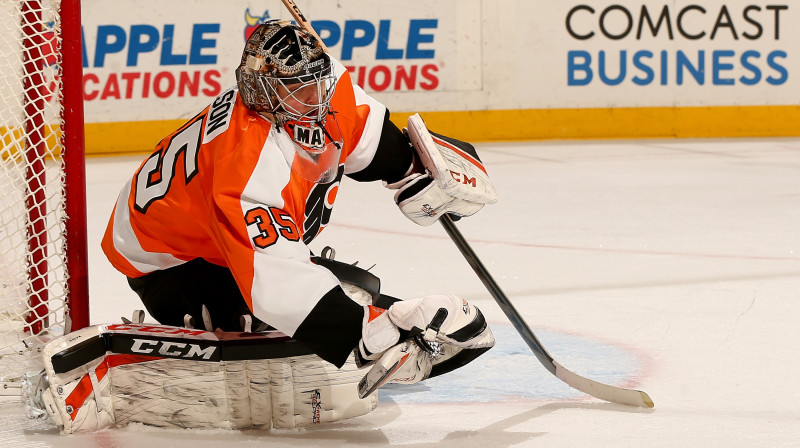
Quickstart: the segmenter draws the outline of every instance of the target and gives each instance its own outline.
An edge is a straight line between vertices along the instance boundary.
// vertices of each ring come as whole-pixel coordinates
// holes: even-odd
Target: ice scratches
[[[759,294],[758,295],[758,290],[762,286],[759,284],[752,296],[751,300],[747,307],[741,312],[737,316],[732,325],[734,328],[738,324],[741,319],[753,309]],[[730,338],[731,333],[728,333],[725,338],[725,342],[728,343]]]

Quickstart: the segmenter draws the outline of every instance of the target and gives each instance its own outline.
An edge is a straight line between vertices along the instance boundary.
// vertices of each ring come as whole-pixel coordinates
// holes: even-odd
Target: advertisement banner
[[[93,0],[84,9],[84,93],[88,122],[172,119],[190,117],[222,91],[235,84],[234,71],[240,60],[245,40],[260,23],[268,19],[291,19],[281,2],[275,1],[179,1],[153,3],[152,7],[139,7],[142,1],[113,2]],[[453,0],[399,7],[396,1],[384,1],[339,2],[308,2],[305,9],[313,25],[333,54],[346,66],[354,81],[369,92],[388,96],[410,92],[425,93],[479,91],[481,87],[480,0]]]
[[[335,57],[346,66],[355,82],[392,110],[395,122],[401,126],[409,113],[419,112],[440,131],[475,140],[492,139],[665,136],[800,135],[800,58],[796,45],[800,40],[800,6],[771,0],[635,0],[453,0],[396,2],[388,0],[298,0],[298,4]],[[88,141],[93,152],[110,137],[127,140],[121,151],[141,151],[196,113],[235,82],[235,73],[246,37],[265,19],[291,19],[281,2],[242,0],[175,0],[167,3],[148,0],[86,0],[83,7],[84,91]]]
[[[537,30],[553,37],[543,53],[543,64],[531,64],[530,69],[549,94],[545,101],[534,107],[606,107],[767,105],[800,104],[800,58],[796,51],[800,38],[800,9],[788,4],[769,1],[588,1],[577,0],[570,2],[553,2],[551,19],[538,24],[548,28]],[[547,66],[559,68],[555,70],[544,70]]]

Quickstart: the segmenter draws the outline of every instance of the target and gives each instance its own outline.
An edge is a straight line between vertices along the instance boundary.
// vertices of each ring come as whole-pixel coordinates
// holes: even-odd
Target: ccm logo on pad
[[[461,183],[465,185],[469,185],[473,187],[477,187],[477,182],[475,177],[472,178],[465,174],[460,173],[450,170],[448,170],[451,176],[456,182]]]
[[[156,354],[167,357],[191,358],[210,360],[216,351],[217,347],[213,346],[203,347],[197,344],[176,342],[159,340],[137,339],[133,339],[133,343],[130,350],[134,353],[155,355]]]

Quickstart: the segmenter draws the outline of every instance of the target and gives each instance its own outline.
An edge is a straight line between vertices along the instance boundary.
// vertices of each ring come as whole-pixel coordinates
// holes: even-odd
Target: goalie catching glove
[[[418,169],[413,163],[406,176],[398,182],[386,184],[387,188],[398,190],[394,198],[396,203],[404,215],[419,225],[427,226],[433,224],[442,214],[447,213],[459,217],[472,215],[481,209],[483,205],[497,202],[497,193],[474,147],[468,143],[429,132],[419,114],[415,114],[408,118],[407,135],[425,170]]]
[[[494,337],[479,309],[465,300],[455,296],[435,295],[411,300],[394,302],[387,310],[365,305],[365,314],[361,340],[356,351],[356,361],[359,366],[373,365],[359,384],[359,397],[366,397],[387,382],[411,384],[428,378],[432,370],[444,353],[454,351],[442,349],[447,347],[456,351],[465,350],[475,351],[474,355],[462,358],[468,362],[494,345]]]

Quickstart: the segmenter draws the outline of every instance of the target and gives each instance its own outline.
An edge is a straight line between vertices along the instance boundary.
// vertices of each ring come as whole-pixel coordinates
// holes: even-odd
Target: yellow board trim
[[[732,106],[728,107],[678,107],[508,110],[425,112],[420,113],[429,128],[436,132],[471,142],[492,141],[566,139],[661,138],[779,137],[800,136],[800,106]],[[149,153],[161,139],[176,130],[186,120],[164,120],[108,123],[90,123],[86,125],[86,152],[90,155]],[[411,113],[394,113],[391,120],[402,129]]]
[[[87,155],[95,155],[151,153],[160,140],[177,130],[187,120],[162,120],[156,121],[113,122],[107,123],[85,123],[85,149]]]
[[[21,163],[26,149],[30,143],[23,127],[8,127],[0,126],[0,160],[4,161],[13,160]],[[61,134],[59,126],[55,125],[43,125],[41,133],[43,137],[40,143],[42,152],[41,156],[46,160],[59,158],[63,148],[61,144]]]

